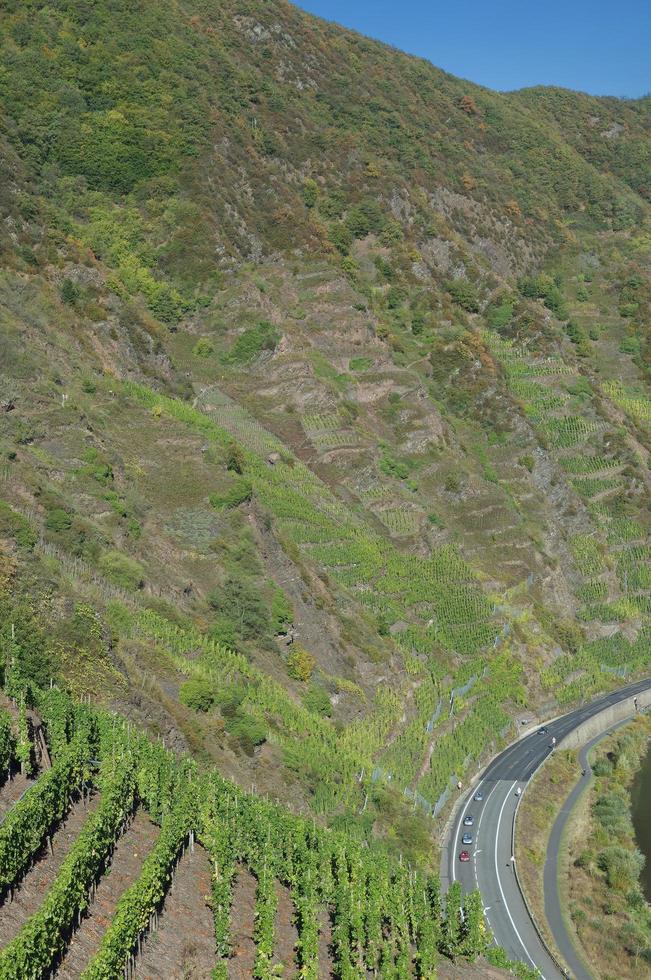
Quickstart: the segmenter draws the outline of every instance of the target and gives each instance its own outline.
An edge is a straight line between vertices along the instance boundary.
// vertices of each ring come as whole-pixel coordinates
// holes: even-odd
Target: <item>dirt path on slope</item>
[[[207,903],[211,893],[210,867],[206,851],[196,843],[193,852],[189,848],[181,859],[158,921],[158,929],[147,936],[141,955],[137,957],[134,976],[138,980],[210,980],[216,961],[213,915]]]
[[[52,838],[52,851],[46,844],[39,854],[31,870],[27,873],[14,893],[13,901],[7,896],[0,908],[0,948],[12,940],[27,919],[37,911],[85,822],[99,804],[99,794],[94,794],[86,806],[81,801],[75,802]]]
[[[78,980],[98,949],[105,931],[112,919],[119,900],[124,891],[137,879],[142,867],[142,862],[153,846],[160,830],[149,819],[143,810],[138,810],[128,828],[117,843],[112,857],[111,864],[99,882],[91,905],[72,937],[68,948],[55,973],[56,980]]]

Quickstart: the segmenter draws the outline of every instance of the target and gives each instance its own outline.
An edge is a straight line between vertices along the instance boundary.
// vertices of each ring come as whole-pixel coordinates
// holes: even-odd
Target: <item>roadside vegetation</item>
[[[569,914],[583,957],[597,976],[606,980],[617,977],[635,980],[651,972],[651,907],[645,899],[638,879],[645,861],[636,844],[631,817],[630,788],[636,772],[648,750],[651,733],[651,718],[644,715],[598,745],[593,754],[592,765],[595,778],[585,805],[577,815],[574,833],[569,844],[571,857],[566,888]]]
[[[649,745],[651,718],[645,714],[604,740],[593,750],[591,762],[594,777],[577,804],[570,820],[559,865],[559,889],[568,922],[578,952],[600,980],[612,980],[617,977],[636,980],[648,972],[651,961],[651,908],[644,898],[639,879],[644,860],[636,844],[631,818],[630,786]],[[517,825],[516,854],[518,873],[528,903],[549,947],[560,957],[545,919],[543,901],[543,872],[551,829],[567,797],[578,780],[583,779],[576,751],[563,750],[554,754],[545,764],[529,786],[520,806]]]

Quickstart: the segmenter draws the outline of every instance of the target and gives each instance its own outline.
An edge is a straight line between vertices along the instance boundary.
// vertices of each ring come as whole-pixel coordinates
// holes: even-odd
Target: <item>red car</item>
[[[470,861],[470,855],[468,851],[466,850],[462,850],[459,855],[459,860],[463,862],[467,862]]]

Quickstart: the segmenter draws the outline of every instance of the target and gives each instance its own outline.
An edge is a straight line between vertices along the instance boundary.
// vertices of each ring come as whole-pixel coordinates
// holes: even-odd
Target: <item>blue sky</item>
[[[506,90],[539,84],[557,85],[597,94],[636,97],[651,91],[651,0],[520,0],[447,0],[443,3],[432,0],[298,0],[299,7],[429,60],[453,74],[496,89]]]

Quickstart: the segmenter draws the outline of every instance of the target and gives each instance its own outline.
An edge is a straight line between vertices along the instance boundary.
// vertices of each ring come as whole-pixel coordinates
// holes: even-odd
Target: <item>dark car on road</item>
[[[478,802],[479,802],[483,801],[484,797],[484,795],[482,791],[477,791],[474,796],[473,799]]]

